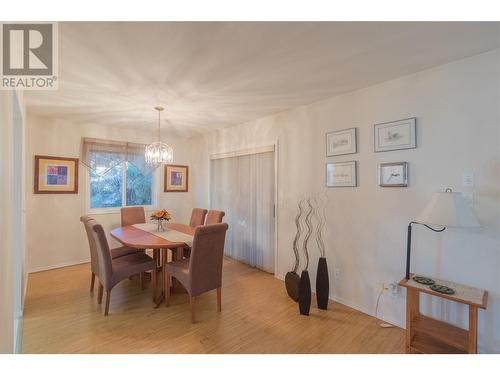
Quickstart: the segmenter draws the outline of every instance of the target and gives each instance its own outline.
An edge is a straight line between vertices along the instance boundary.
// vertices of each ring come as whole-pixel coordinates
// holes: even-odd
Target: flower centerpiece
[[[165,221],[169,221],[171,218],[171,214],[167,211],[164,209],[156,211],[150,216],[151,220],[156,220],[157,222],[157,232],[164,231],[164,229],[162,223],[165,219]]]

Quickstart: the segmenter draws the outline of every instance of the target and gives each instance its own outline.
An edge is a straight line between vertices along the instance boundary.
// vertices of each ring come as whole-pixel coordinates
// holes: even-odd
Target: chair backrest
[[[204,225],[205,219],[206,213],[207,215],[207,210],[205,209],[197,208],[193,208],[191,217],[190,224],[191,227],[195,227],[200,225]]]
[[[104,231],[101,225],[94,221],[92,228],[92,233],[96,246],[97,253],[98,257],[98,276],[105,289],[109,291],[112,287],[112,260],[110,251],[106,236]]]
[[[207,215],[205,224],[207,225],[212,224],[221,223],[224,216],[225,216],[225,211],[209,210]]]
[[[222,270],[225,236],[228,228],[228,223],[215,224],[196,227],[189,263],[189,276],[190,280],[191,296],[196,296],[207,291],[215,289],[221,286],[222,280]]]
[[[125,207],[121,208],[121,226],[127,226],[135,224],[145,223],[146,222],[145,218],[145,214],[144,207],[138,206],[136,207]]]
[[[85,215],[80,217],[80,220],[83,224],[86,232],[89,245],[90,254],[91,260],[91,270],[94,274],[98,274],[98,256],[95,241],[93,237],[92,226],[97,222],[93,218],[87,215]]]

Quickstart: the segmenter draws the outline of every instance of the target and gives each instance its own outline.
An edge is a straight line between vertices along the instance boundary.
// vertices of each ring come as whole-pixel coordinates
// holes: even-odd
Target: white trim
[[[234,157],[249,155],[270,152],[274,152],[275,150],[276,143],[271,145],[240,150],[237,150],[223,153],[213,154],[210,155],[210,160],[214,160],[218,159]]]
[[[274,148],[274,162],[275,181],[274,186],[275,190],[274,205],[274,223],[275,227],[274,232],[274,275],[276,275],[278,271],[278,230],[279,200],[279,194],[278,196],[279,189],[278,182],[279,184],[278,173],[279,160],[278,157],[278,140],[275,141]]]
[[[14,319],[14,354],[21,354],[22,352],[22,348],[23,328],[23,320],[22,316]]]
[[[90,263],[90,258],[87,258],[82,260],[65,262],[48,266],[36,267],[28,272],[30,273],[29,274],[46,271],[70,266],[73,266],[86,263]]]

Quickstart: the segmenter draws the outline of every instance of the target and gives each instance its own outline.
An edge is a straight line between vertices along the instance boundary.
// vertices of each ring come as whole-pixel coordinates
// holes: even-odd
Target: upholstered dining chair
[[[96,250],[98,258],[98,270],[97,275],[100,282],[99,288],[98,303],[102,304],[103,290],[106,290],[106,299],[104,316],[107,316],[109,312],[110,298],[112,288],[120,282],[128,278],[133,275],[140,274],[146,271],[153,271],[156,267],[156,261],[147,255],[141,252],[130,254],[116,258],[112,258],[107,239],[102,226],[94,221],[92,225],[92,233],[96,246]]]
[[[194,227],[205,224],[205,218],[207,213],[206,209],[197,208],[193,208],[189,226]],[[187,259],[190,255],[190,248],[186,247],[183,252],[183,256]]]
[[[121,226],[127,226],[135,224],[145,223],[146,222],[145,218],[145,214],[144,207],[140,206],[135,207],[124,207],[120,209],[121,217]]]
[[[221,297],[222,275],[223,257],[225,237],[228,227],[227,223],[214,224],[196,227],[190,258],[170,262],[165,265],[164,289],[166,297],[165,302],[168,307],[170,303],[170,276],[175,277],[186,289],[190,297],[191,322],[195,324],[195,298],[203,293],[215,289],[217,290],[217,311],[221,312]]]
[[[91,259],[91,281],[90,292],[93,292],[94,288],[96,274],[98,274],[98,257],[95,243],[92,232],[92,226],[97,223],[91,216],[85,215],[80,217],[80,220],[84,225],[88,240]],[[110,253],[112,260],[126,255],[137,253],[142,251],[140,250],[123,246],[110,249]],[[141,284],[142,286],[142,279]]]
[[[144,207],[140,206],[136,206],[134,207],[123,207],[120,209],[121,219],[121,226],[129,226],[135,224],[139,224],[146,223]],[[143,283],[143,274],[141,274],[140,278],[141,286]],[[138,251],[145,252],[145,249],[138,249]]]
[[[197,208],[193,208],[189,226],[194,227],[201,225],[204,225],[207,212],[207,210],[205,209]]]
[[[213,210],[209,210],[207,215],[205,224],[207,225],[212,224],[221,223],[224,216],[225,216],[225,212],[223,211]]]

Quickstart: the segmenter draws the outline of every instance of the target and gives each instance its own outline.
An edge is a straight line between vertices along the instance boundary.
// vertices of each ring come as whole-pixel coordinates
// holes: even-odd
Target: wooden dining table
[[[179,260],[183,258],[185,248],[190,246],[184,242],[173,242],[147,231],[131,226],[117,227],[110,232],[111,236],[125,246],[140,249],[152,249],[154,258],[157,265],[156,269],[151,273],[152,283],[152,287],[153,300],[156,308],[161,304],[165,297],[166,279],[166,275],[163,268],[167,261],[167,251],[172,250],[172,260]],[[195,228],[188,225],[175,223],[165,224],[165,228],[177,231],[189,235],[194,236]],[[177,280],[172,279],[172,292],[178,292],[184,289]],[[162,269],[162,288],[161,293],[158,297],[158,273]]]

